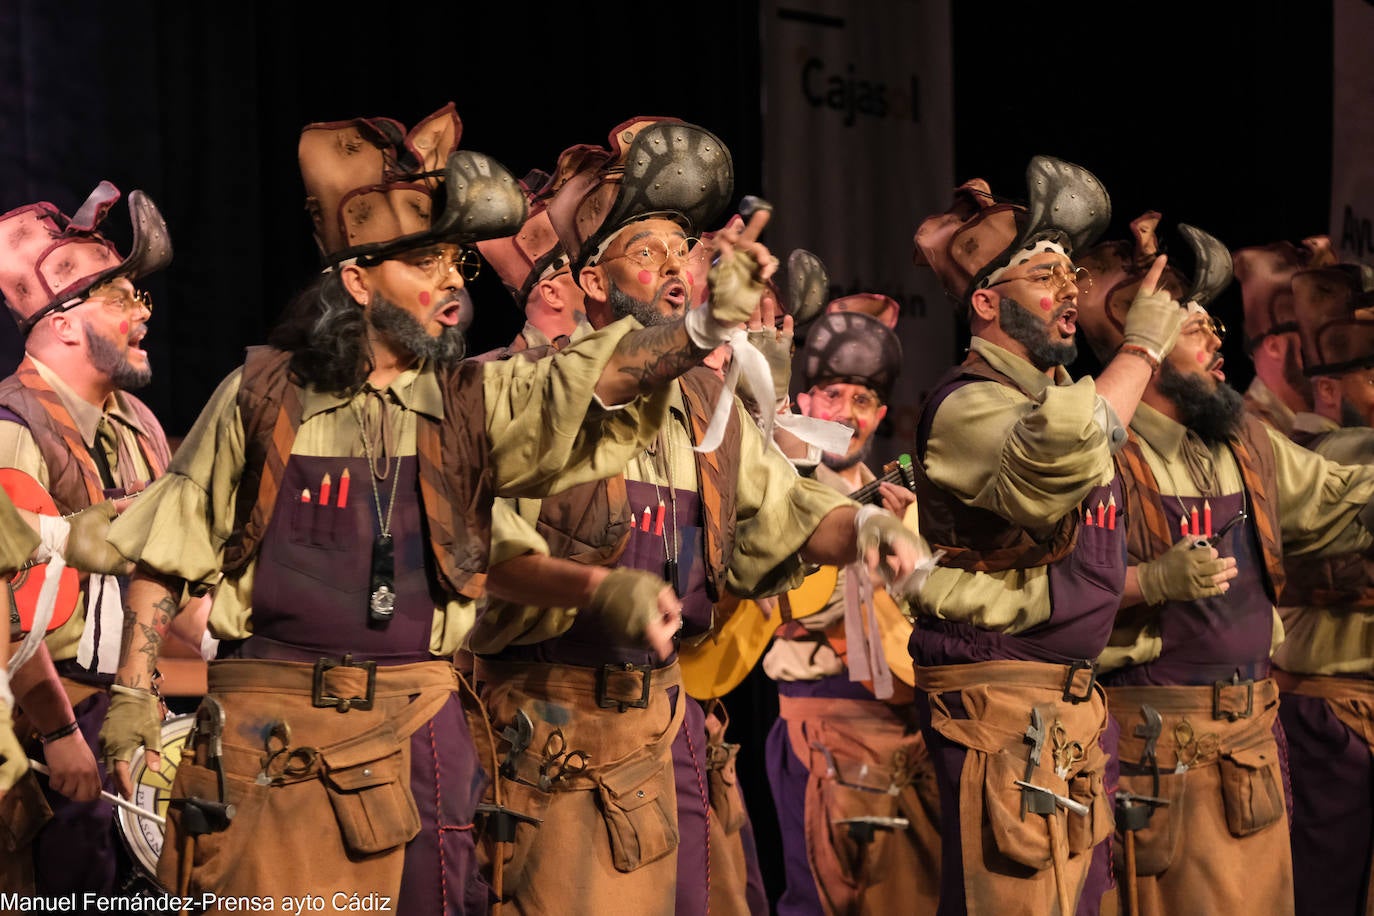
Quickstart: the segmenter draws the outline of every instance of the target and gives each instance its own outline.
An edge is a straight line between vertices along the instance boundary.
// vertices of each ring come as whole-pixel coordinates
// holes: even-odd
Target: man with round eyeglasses
[[[128,203],[134,234],[130,256],[124,258],[97,228],[122,195],[111,183],[101,182],[73,217],[42,201],[1,214],[0,291],[25,340],[25,357],[13,375],[0,382],[0,465],[32,478],[64,515],[136,494],[167,468],[169,448],[157,418],[129,391],[145,386],[152,376],[148,355],[142,347],[152,310],[150,297],[133,283],[169,264],[172,248],[156,205],[141,191],[131,192]],[[112,787],[94,755],[99,725],[107,708],[123,624],[123,595],[114,575],[83,575],[80,599],[69,620],[47,636],[46,647],[63,690],[52,690],[55,679],[39,676],[46,656],[41,654],[16,674],[15,691],[26,718],[21,726],[44,737],[31,750],[53,770],[43,791],[53,812],[28,848],[7,857],[7,891],[12,879],[40,893],[114,890],[122,850],[115,835],[112,806],[97,796],[103,782]],[[73,854],[88,867],[70,868]]]
[[[607,913],[630,900],[645,913],[746,913],[767,903],[748,896],[746,815],[734,776],[735,756],[698,701],[685,694],[676,649],[665,657],[646,651],[638,634],[572,608],[559,617],[494,602],[474,629],[475,673],[498,730],[515,737],[523,722],[535,752],[555,734],[591,761],[578,773],[540,781],[539,753],[518,755],[502,776],[510,806],[542,822],[517,826],[512,850],[503,856],[507,902],[523,912]],[[500,598],[524,564],[538,568],[543,550],[611,577],[633,570],[661,576],[682,603],[682,639],[706,639],[732,596],[771,595],[799,582],[804,560],[844,564],[862,557],[900,582],[909,577],[923,546],[890,512],[858,505],[820,483],[799,478],[713,371],[694,368],[675,384],[668,418],[656,441],[621,465],[615,478],[544,499],[513,501],[511,518],[493,540],[493,556],[514,558],[494,568],[490,588]],[[636,118],[615,127],[597,162],[564,184],[548,208],[582,291],[593,328],[632,318],[653,331],[692,317],[698,293],[689,261],[697,228],[711,223],[733,194],[732,162],[720,139],[702,128],[669,118]],[[744,294],[757,306],[776,262],[750,231],[733,221],[711,239],[719,256],[707,279],[711,300]],[[712,347],[744,336],[741,327],[692,338]],[[576,882],[579,899],[567,900],[566,888]]]
[[[1192,277],[1175,271],[1164,281],[1185,304],[1181,332],[1147,387],[1117,460],[1127,496],[1120,518],[1127,535],[1129,565],[1119,613],[1098,664],[1118,737],[1117,878],[1124,910],[1147,915],[1186,911],[1292,914],[1294,878],[1287,813],[1287,771],[1277,683],[1269,659],[1284,630],[1274,606],[1287,593],[1286,557],[1300,557],[1309,574],[1327,565],[1322,558],[1368,549],[1374,469],[1335,463],[1301,447],[1245,410],[1241,394],[1227,384],[1220,352],[1225,328],[1204,308],[1231,282],[1233,262],[1224,245],[1206,233],[1181,223],[1177,231],[1194,250]],[[1155,255],[1159,214],[1152,211],[1133,222],[1134,241],[1103,244],[1085,257],[1127,297]],[[1122,341],[1119,317],[1106,289],[1080,298],[1081,325],[1098,358],[1109,359]],[[1262,871],[1245,869],[1250,861],[1265,861]],[[1347,325],[1332,329],[1334,338],[1345,337]]]
[[[935,386],[920,416],[915,449],[922,534],[944,555],[912,604],[918,618],[909,644],[915,667],[917,707],[940,793],[942,856],[939,914],[997,914],[1013,899],[1024,913],[1076,912],[1081,898],[1092,911],[1111,881],[1106,840],[1113,818],[1101,781],[1107,764],[1105,698],[1094,682],[1094,661],[1104,646],[1125,577],[1125,540],[1113,525],[1087,526],[1083,507],[1122,501],[1112,459],[1152,371],[1172,343],[1182,317],[1175,301],[1150,281],[1129,307],[1127,343],[1097,379],[1071,380],[1063,367],[1075,358],[1079,295],[1092,279],[1071,260],[1110,221],[1110,202],[1097,179],[1081,167],[1048,157],[1035,157],[1027,170],[1028,208],[996,198],[981,179],[962,185],[950,210],[924,219],[915,233],[916,262],[931,267],[970,323],[970,355]],[[1062,746],[1083,748],[1075,760],[1058,753]]]

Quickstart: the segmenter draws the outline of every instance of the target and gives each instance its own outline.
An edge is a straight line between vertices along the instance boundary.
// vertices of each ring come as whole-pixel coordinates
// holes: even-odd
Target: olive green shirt
[[[1125,430],[1107,402],[1098,395],[1091,377],[1074,382],[1062,367],[1056,367],[1053,379],[1008,351],[976,336],[970,346],[994,368],[1011,378],[1022,390],[993,382],[976,381],[957,388],[938,406],[928,439],[924,466],[929,479],[968,505],[990,511],[1037,534],[1047,533],[1064,515],[1074,510],[1094,487],[1108,483],[1114,475],[1111,453],[1125,438]],[[1047,566],[987,573],[937,566],[912,604],[919,614],[955,620],[1007,633],[1021,632],[1050,618],[1051,604]]]
[[[798,476],[785,457],[770,445],[736,397],[734,406],[741,431],[740,458],[737,476],[735,547],[727,572],[726,588],[745,598],[780,593],[799,584],[805,570],[797,553],[827,513],[853,501],[821,483]],[[561,635],[571,626],[577,611],[571,608],[540,609],[492,601],[484,611],[470,641],[472,651],[482,654],[497,652],[509,645],[535,643]],[[676,385],[676,396],[662,434],[666,439],[667,472],[641,448],[622,466],[626,479],[699,492],[686,406]],[[492,565],[531,552],[547,554],[547,547],[533,529],[542,504],[538,499],[515,499],[493,516]]]
[[[1287,637],[1274,653],[1273,660],[1280,668],[1294,673],[1323,675],[1348,674],[1374,675],[1374,606],[1338,607],[1282,606],[1278,609]],[[1331,433],[1313,449],[1319,455],[1344,464],[1374,465],[1374,429],[1366,427],[1341,428],[1334,422],[1313,413],[1300,413],[1295,416],[1294,432]],[[1367,557],[1364,562],[1369,582],[1374,582],[1374,561]]]
[[[1285,556],[1328,555],[1362,551],[1374,544],[1374,537],[1356,518],[1374,496],[1374,466],[1341,465],[1292,442],[1276,429],[1265,426],[1275,453],[1275,478],[1269,495],[1274,501]],[[1204,452],[1194,459],[1212,463],[1217,493],[1228,494],[1239,492],[1243,486],[1240,469],[1226,444],[1207,446],[1180,424],[1142,402],[1130,424],[1140,443],[1141,451],[1164,497],[1198,498],[1204,496],[1184,468],[1184,449]],[[1151,661],[1160,655],[1162,645],[1156,629],[1148,623],[1141,629],[1128,631],[1118,627],[1098,663],[1103,670]],[[1284,639],[1284,625],[1276,611],[1273,616],[1273,640],[1275,646]]]
[[[491,446],[490,469],[495,490],[502,495],[541,494],[613,474],[637,451],[652,440],[665,414],[666,394],[660,393],[612,410],[601,406],[593,390],[621,338],[640,326],[627,318],[550,357],[539,360],[514,359],[484,364],[482,377],[486,431]],[[237,490],[244,463],[244,433],[237,405],[241,368],[221,383],[177,453],[167,475],[155,483],[111,528],[110,541],[124,554],[159,573],[187,580],[196,591],[215,589],[208,628],[219,639],[241,639],[252,634],[252,592],[255,562],[236,577],[220,579],[223,548],[235,527]],[[358,457],[366,455],[355,412],[382,398],[398,456],[415,455],[417,413],[441,420],[444,404],[436,373],[427,364],[403,373],[381,391],[366,386],[350,400],[311,389],[302,392],[303,417],[291,450],[294,455]],[[435,608],[429,649],[436,655],[449,655],[459,648],[474,620],[475,603],[456,599]]]
[[[146,430],[122,392],[115,392],[101,405],[94,405],[83,399],[50,368],[29,354],[30,359],[39,375],[56,393],[71,416],[84,444],[89,448],[100,442],[114,480],[119,487],[141,484],[152,477],[152,469],[147,465],[137,440],[138,435],[161,437],[161,430]],[[32,477],[46,490],[49,485],[48,469],[36,441],[28,427],[18,422],[0,420],[0,467],[14,468]],[[60,661],[76,657],[80,638],[86,622],[85,597],[83,592],[72,615],[65,624],[48,634],[45,641],[54,660]],[[117,439],[122,441],[134,467],[120,467],[118,460],[118,443],[97,436],[103,420]]]
[[[39,537],[18,513],[13,503],[4,492],[0,489],[0,576],[10,576],[25,564],[39,543]]]

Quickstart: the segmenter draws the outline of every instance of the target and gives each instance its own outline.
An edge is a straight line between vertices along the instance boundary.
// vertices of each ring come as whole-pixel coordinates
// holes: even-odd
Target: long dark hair
[[[339,270],[332,270],[321,275],[292,299],[267,339],[272,346],[291,352],[290,370],[295,381],[318,390],[343,395],[352,392],[364,383],[373,369],[363,307],[345,290]]]

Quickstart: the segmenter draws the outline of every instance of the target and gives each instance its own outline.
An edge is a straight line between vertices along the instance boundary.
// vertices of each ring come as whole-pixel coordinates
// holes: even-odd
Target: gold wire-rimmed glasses
[[[987,285],[990,287],[1018,280],[1022,280],[1035,284],[1049,287],[1057,292],[1063,290],[1071,281],[1080,292],[1091,288],[1093,281],[1090,271],[1082,267],[1068,267],[1058,264],[1034,267],[1030,273],[1023,276],[1005,277]]]
[[[624,253],[601,259],[600,264],[619,259],[629,259],[641,268],[657,271],[666,263],[670,256],[684,262],[700,240],[694,237],[675,237],[668,241],[656,234],[635,240]]]

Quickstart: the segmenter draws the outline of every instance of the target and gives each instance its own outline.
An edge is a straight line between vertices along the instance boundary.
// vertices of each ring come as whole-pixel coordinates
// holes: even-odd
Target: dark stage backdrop
[[[757,1],[600,5],[563,19],[574,7],[522,3],[367,6],[366,18],[343,19],[346,4],[0,0],[0,210],[46,198],[70,214],[101,179],[147,191],[164,210],[177,252],[172,268],[147,282],[158,303],[147,342],[157,377],[145,394],[171,436],[183,435],[216,384],[266,332],[286,300],[317,268],[294,154],[299,129],[306,122],[381,115],[413,123],[453,99],[465,123],[463,146],[493,155],[520,177],[575,142],[603,143],[612,126],[635,115],[675,115],[716,131],[734,152],[738,195],[762,192]],[[1330,193],[1331,13],[1329,0],[1219,4],[1173,0],[1133,6],[1064,0],[1049,7],[953,1],[955,178],[986,177],[996,192],[1022,198],[1024,164],[1041,152],[1084,164],[1102,179],[1114,198],[1113,237],[1123,237],[1129,220],[1148,208],[1204,228],[1235,247],[1324,232]],[[761,763],[764,734],[776,714],[776,689],[756,671],[730,698],[733,739],[744,744],[740,763],[770,892],[778,892],[779,843]],[[470,345],[475,352],[508,342],[522,321],[489,272],[473,285],[478,311]],[[1251,372],[1235,336],[1227,343],[1228,373],[1243,388]],[[17,361],[18,346],[9,323],[0,321],[0,371]],[[1215,308],[1229,324],[1240,325],[1239,295],[1232,287]],[[128,241],[122,204],[111,223],[121,247]]]

